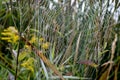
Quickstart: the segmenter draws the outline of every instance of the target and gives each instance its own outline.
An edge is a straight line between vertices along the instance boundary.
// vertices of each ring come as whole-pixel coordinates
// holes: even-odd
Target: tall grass
[[[78,0],[73,0],[75,1],[67,0],[63,1],[59,0],[56,2],[53,0],[23,0],[15,2],[11,1],[0,1],[0,29],[0,33],[3,32],[3,29],[7,29],[10,26],[15,26],[18,31],[18,35],[25,39],[19,39],[19,44],[13,45],[4,40],[0,40],[0,60],[0,70],[1,70],[0,74],[0,78],[3,77],[6,79],[11,76],[10,74],[17,79],[34,80],[42,80],[61,79],[65,78],[65,80],[72,80],[76,79],[80,80],[89,79],[93,80],[95,79],[99,80],[108,79],[112,79],[117,80],[119,77],[119,68],[120,58],[119,60],[120,54],[119,55],[120,50],[119,47],[120,41],[119,36],[120,38],[119,27],[120,25],[119,18],[116,22],[114,19],[114,14],[119,13],[119,1],[112,0],[104,1],[88,0],[90,1]],[[112,3],[115,3],[114,9],[110,8]],[[13,51],[16,51],[17,57],[14,56]],[[6,70],[6,76],[1,74]],[[1,39],[4,35],[0,34]],[[20,55],[20,61],[18,60]],[[31,62],[28,60],[32,60]],[[13,68],[9,67],[13,66]],[[116,20],[118,16],[117,15]],[[32,47],[30,48],[27,47]]]

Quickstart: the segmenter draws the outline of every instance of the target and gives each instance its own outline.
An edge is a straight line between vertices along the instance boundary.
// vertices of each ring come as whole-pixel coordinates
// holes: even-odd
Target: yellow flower
[[[1,33],[2,35],[7,36],[12,36],[11,32],[5,31]]]
[[[32,71],[30,72],[34,72],[34,63],[35,59],[33,58],[29,58],[29,59],[21,64],[22,67],[27,68],[25,69]]]
[[[45,40],[42,36],[39,40],[41,41],[39,42],[43,42]]]
[[[15,43],[19,40],[19,36],[17,35],[18,33],[19,32],[15,29],[16,28],[11,26],[9,27],[2,32],[1,35],[3,35],[1,38],[1,40],[6,40],[6,41],[11,43]]]
[[[43,43],[41,47],[44,49],[48,49],[50,44],[49,42],[45,42],[47,43]]]
[[[30,51],[31,51],[31,47],[30,46],[26,44],[25,46],[24,44],[24,48],[29,50]]]
[[[18,32],[19,31],[14,28],[16,27],[11,26],[7,28],[7,30],[13,33],[16,33],[17,35]]]
[[[37,38],[35,37],[37,36],[32,36],[31,40],[28,42],[33,43],[35,43]]]
[[[1,37],[2,40],[10,40],[12,38],[6,37]]]
[[[18,41],[19,40],[19,36],[17,35],[13,35],[12,38],[14,43]]]

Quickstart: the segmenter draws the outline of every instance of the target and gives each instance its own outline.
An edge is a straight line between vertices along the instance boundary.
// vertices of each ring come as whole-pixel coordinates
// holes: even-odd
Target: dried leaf
[[[87,65],[95,68],[99,66],[95,63],[91,61],[87,60],[85,60],[78,62],[78,63]]]
[[[107,80],[108,70],[108,68],[101,76],[99,79],[100,80]]]

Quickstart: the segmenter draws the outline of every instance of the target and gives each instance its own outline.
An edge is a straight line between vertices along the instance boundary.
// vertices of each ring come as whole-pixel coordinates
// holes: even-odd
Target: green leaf
[[[14,75],[15,75],[15,71],[12,69],[1,63],[0,62],[0,66],[3,68],[4,68]],[[19,80],[23,80],[21,76],[18,76],[18,78]]]
[[[101,52],[99,52],[98,56],[100,57],[104,54],[110,50],[105,50]]]
[[[54,54],[55,50],[56,43],[55,41],[53,47],[52,52],[52,56],[51,54],[52,58],[53,60],[54,58],[55,52]]]
[[[107,42],[105,42],[104,45],[104,50],[107,46]]]

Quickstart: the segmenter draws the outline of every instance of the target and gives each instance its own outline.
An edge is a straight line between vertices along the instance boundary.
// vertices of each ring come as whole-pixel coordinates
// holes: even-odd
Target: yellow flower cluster
[[[19,31],[14,28],[16,27],[11,26],[9,27],[2,32],[1,35],[2,35],[1,40],[4,40],[11,43],[16,43],[19,39],[18,32]]]
[[[44,42],[46,43],[43,43],[41,47],[44,49],[48,49],[50,44],[49,42]]]
[[[45,42],[45,40],[42,36],[39,40],[41,44],[41,47],[44,49],[48,49],[50,45],[50,43],[49,42]]]
[[[35,37],[37,36],[32,36],[31,40],[28,42],[33,43],[35,43],[37,38]]]
[[[35,59],[33,58],[29,58],[29,59],[21,64],[21,66],[25,68],[33,73],[34,71],[34,63]]]
[[[44,49],[48,49],[50,45],[50,43],[45,41],[45,40],[42,36],[40,39],[39,37],[40,44],[43,50]],[[31,39],[28,41],[31,43],[35,43],[36,42],[38,38],[37,37],[33,35]]]
[[[46,40],[42,37],[38,40],[41,42],[45,41]]]

